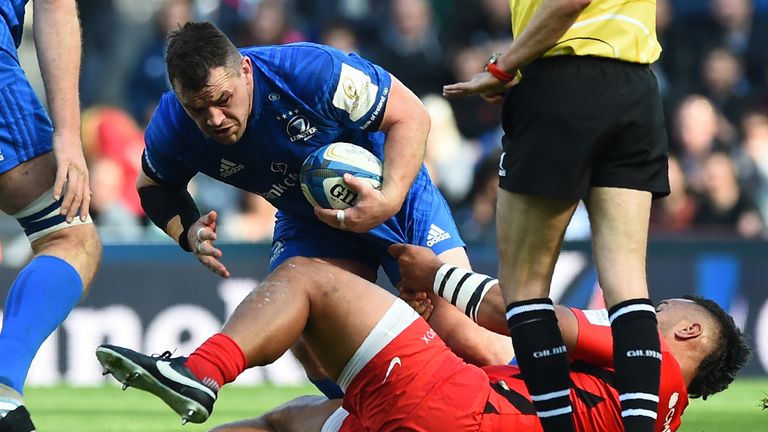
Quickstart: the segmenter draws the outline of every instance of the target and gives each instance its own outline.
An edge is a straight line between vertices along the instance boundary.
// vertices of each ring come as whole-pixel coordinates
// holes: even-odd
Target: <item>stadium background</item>
[[[93,214],[105,244],[104,260],[89,296],[45,344],[30,373],[29,385],[97,385],[103,382],[92,348],[104,340],[152,352],[174,349],[185,354],[216,330],[239,301],[266,273],[274,210],[261,198],[235,190],[204,177],[195,178],[191,188],[201,210],[218,209],[224,258],[234,277],[230,280],[219,280],[150,225],[142,213],[133,186],[139,166],[143,128],[161,92],[168,88],[162,59],[165,31],[188,19],[212,19],[240,45],[274,44],[305,40],[322,42],[362,54],[390,70],[421,97],[434,119],[426,158],[432,175],[449,200],[476,267],[491,274],[496,272],[494,211],[499,139],[498,109],[475,98],[449,102],[439,96],[442,84],[469,78],[485,64],[488,55],[510,42],[508,0],[159,0],[81,0],[79,4],[84,34],[82,81],[83,137],[91,173]],[[673,156],[671,167],[672,196],[654,205],[648,266],[652,296],[657,299],[691,293],[713,297],[730,311],[750,335],[756,354],[746,373],[765,377],[768,370],[768,242],[768,32],[768,0],[658,0],[662,59],[654,65],[664,97]],[[566,249],[557,267],[554,294],[564,303],[580,307],[600,307],[596,277],[589,253],[589,221],[581,208],[568,229]],[[31,255],[26,241],[13,219],[4,216],[0,220],[0,294],[4,295],[18,269]],[[239,383],[303,384],[303,372],[289,355],[276,364],[246,373]],[[39,92],[42,88],[34,57],[29,18],[21,52],[22,62]]]

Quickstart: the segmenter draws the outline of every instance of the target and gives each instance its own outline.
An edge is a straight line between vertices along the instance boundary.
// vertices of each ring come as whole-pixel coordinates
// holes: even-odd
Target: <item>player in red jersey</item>
[[[304,396],[259,418],[217,427],[216,432],[301,431],[494,431],[499,430],[542,431],[539,420],[517,366],[478,366],[466,364],[445,345],[438,333],[444,333],[451,344],[480,344],[495,354],[498,363],[506,363],[513,355],[508,338],[496,335],[470,322],[459,310],[433,297],[429,324],[402,301],[358,277],[314,259],[301,258],[283,264],[306,274],[307,284],[280,284],[280,269],[272,283],[259,287],[256,307],[260,308],[258,331],[253,332],[253,348],[246,362],[251,367],[276,360],[302,332],[323,365],[346,392],[343,402]],[[713,302],[701,299],[671,299],[658,306],[659,328],[663,343],[661,402],[664,409],[655,429],[659,432],[676,431],[689,397],[707,396],[725,389],[748,358],[749,350],[731,318]],[[558,319],[572,361],[570,394],[577,431],[613,432],[622,430],[619,397],[613,383],[611,341],[606,312],[557,308]],[[452,290],[455,299],[466,298],[492,304],[499,293],[494,280],[486,291],[486,276],[466,272],[456,279],[474,286],[467,290],[441,275],[442,263],[426,249],[399,245],[393,249],[399,260],[406,284],[439,284],[444,295]],[[163,397],[167,397],[151,379],[164,379],[148,366],[185,373],[168,357],[151,358],[119,347],[103,346],[98,350],[101,363],[120,380]],[[479,319],[490,308],[475,308]]]

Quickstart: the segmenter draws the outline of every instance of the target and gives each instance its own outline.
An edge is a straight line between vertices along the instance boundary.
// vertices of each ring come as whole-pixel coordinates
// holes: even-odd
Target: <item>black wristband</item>
[[[183,229],[179,236],[178,243],[181,248],[185,251],[188,252],[192,252],[192,250],[189,244],[188,237],[189,227],[190,229],[191,223],[189,226],[183,225]]]
[[[139,189],[138,192],[141,202],[142,207],[149,218],[153,223],[164,231],[167,229],[168,222],[178,215],[183,228],[178,240],[180,247],[187,252],[192,252],[188,240],[188,235],[189,229],[200,217],[200,213],[192,197],[185,188],[176,188],[164,186],[147,186]]]

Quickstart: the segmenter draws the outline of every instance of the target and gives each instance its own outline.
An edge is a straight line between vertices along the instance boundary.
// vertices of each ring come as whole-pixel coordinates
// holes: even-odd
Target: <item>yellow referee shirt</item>
[[[591,4],[581,13],[576,21],[552,49],[546,52],[543,56],[548,57],[561,55],[598,56],[636,63],[650,64],[657,60],[661,51],[656,35],[656,0],[593,0]],[[528,25],[543,0],[510,0],[513,34],[517,37]]]

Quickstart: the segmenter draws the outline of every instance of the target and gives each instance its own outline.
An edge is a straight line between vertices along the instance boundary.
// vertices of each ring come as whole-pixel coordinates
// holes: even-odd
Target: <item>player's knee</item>
[[[53,187],[43,193],[25,208],[13,215],[17,220],[23,229],[33,247],[38,248],[58,241],[62,239],[68,242],[69,246],[90,253],[99,252],[101,246],[90,216],[84,221],[77,217],[71,222],[67,222],[65,216],[60,214],[61,206],[61,201],[54,198]]]
[[[68,227],[49,233],[43,237],[33,242],[33,248],[37,250],[60,245],[65,246],[74,253],[84,254],[97,260],[101,256],[102,246],[96,228],[92,223],[81,225]]]
[[[51,255],[59,257],[75,268],[82,280],[84,294],[88,292],[91,282],[100,262],[102,247],[98,234],[93,224],[84,224],[52,232],[32,243],[32,247],[35,254]]]

